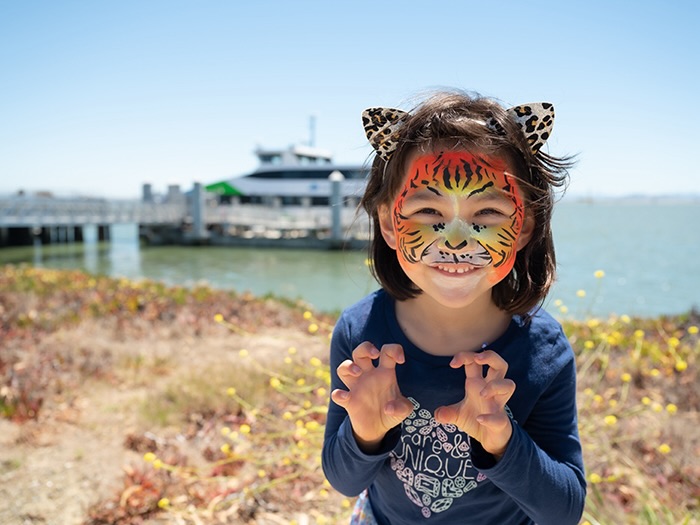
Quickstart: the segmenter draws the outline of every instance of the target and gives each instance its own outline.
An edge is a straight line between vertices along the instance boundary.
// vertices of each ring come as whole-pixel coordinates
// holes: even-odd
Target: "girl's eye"
[[[439,211],[432,208],[421,208],[414,213],[417,215],[440,215]]]
[[[505,214],[501,211],[497,209],[493,208],[486,208],[481,210],[476,213],[477,216],[500,216]]]

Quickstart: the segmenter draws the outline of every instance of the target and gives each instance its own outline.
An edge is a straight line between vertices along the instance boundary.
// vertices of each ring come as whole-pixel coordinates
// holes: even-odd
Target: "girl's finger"
[[[402,346],[398,344],[386,344],[382,346],[379,359],[379,366],[383,368],[394,369],[397,364],[401,364],[405,362],[404,352]]]
[[[389,402],[385,405],[384,410],[385,414],[401,421],[410,415],[414,408],[412,403],[407,399],[403,397],[400,397]]]
[[[460,352],[454,356],[450,364],[451,368],[458,368],[464,365],[466,377],[469,378],[482,377],[482,372],[483,368],[482,365],[476,362],[475,358],[478,354],[474,352]]]
[[[502,431],[506,426],[510,424],[510,419],[505,412],[501,412],[494,414],[482,414],[476,417],[479,424],[485,427],[494,432]]]
[[[351,390],[356,383],[357,379],[362,375],[362,369],[356,364],[350,360],[346,360],[338,366],[337,371],[339,379]]]
[[[443,424],[454,424],[457,422],[459,415],[459,404],[454,405],[443,406],[436,409],[434,417],[437,422]]]
[[[507,402],[512,396],[515,390],[516,386],[512,380],[506,379],[502,379],[489,382],[487,384],[480,392],[480,396],[484,399],[494,399],[498,404],[501,410]]]
[[[343,408],[347,408],[348,404],[349,404],[351,395],[350,392],[340,389],[336,389],[331,392],[331,398],[335,403]]]
[[[508,364],[499,354],[492,350],[486,350],[475,355],[474,358],[477,363],[483,366],[488,365],[489,369],[486,377],[487,381],[504,379],[508,369]]]
[[[365,372],[374,368],[372,361],[378,357],[379,357],[379,350],[371,342],[365,341],[356,347],[352,354],[353,361]]]

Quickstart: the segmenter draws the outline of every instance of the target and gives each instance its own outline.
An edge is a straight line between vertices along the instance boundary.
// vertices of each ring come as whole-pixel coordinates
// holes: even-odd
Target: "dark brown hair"
[[[501,105],[492,99],[457,91],[436,93],[410,112],[398,131],[398,145],[387,163],[376,154],[371,167],[368,183],[360,204],[370,217],[374,235],[369,247],[372,273],[385,290],[397,300],[406,300],[422,293],[402,270],[394,250],[387,245],[380,231],[378,210],[380,206],[391,204],[404,183],[407,157],[415,150],[432,151],[438,147],[474,151],[506,160],[514,171],[525,202],[525,211],[534,219],[535,225],[531,240],[517,253],[514,269],[492,289],[492,297],[498,307],[512,314],[526,315],[536,306],[541,305],[555,279],[556,263],[551,227],[551,219],[554,202],[554,188],[564,187],[568,179],[568,170],[573,164],[573,157],[553,157],[541,151],[533,154],[521,129]],[[499,133],[483,124],[493,120]]]

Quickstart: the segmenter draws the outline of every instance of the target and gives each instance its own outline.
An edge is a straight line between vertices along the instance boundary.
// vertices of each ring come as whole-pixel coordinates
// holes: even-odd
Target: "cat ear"
[[[377,153],[384,161],[388,161],[391,155],[395,150],[398,144],[398,140],[397,132],[408,113],[398,109],[373,107],[363,111],[362,116],[363,126],[367,137],[370,143]]]
[[[528,142],[533,153],[536,154],[545,143],[551,134],[555,116],[554,107],[551,103],[542,102],[544,103],[531,103],[519,105],[508,109],[507,113],[512,116],[521,128]]]

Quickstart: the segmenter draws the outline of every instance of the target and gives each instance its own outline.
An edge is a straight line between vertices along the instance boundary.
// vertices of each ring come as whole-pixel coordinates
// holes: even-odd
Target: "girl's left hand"
[[[450,366],[454,368],[465,367],[466,378],[464,399],[456,404],[437,408],[434,419],[443,424],[453,424],[473,438],[480,442],[483,448],[498,459],[502,456],[512,435],[511,421],[505,410],[505,405],[515,391],[516,385],[512,380],[505,378],[508,367],[507,361],[491,349],[480,353],[470,352],[462,352],[454,356]],[[486,378],[482,377],[485,364],[489,366]]]

